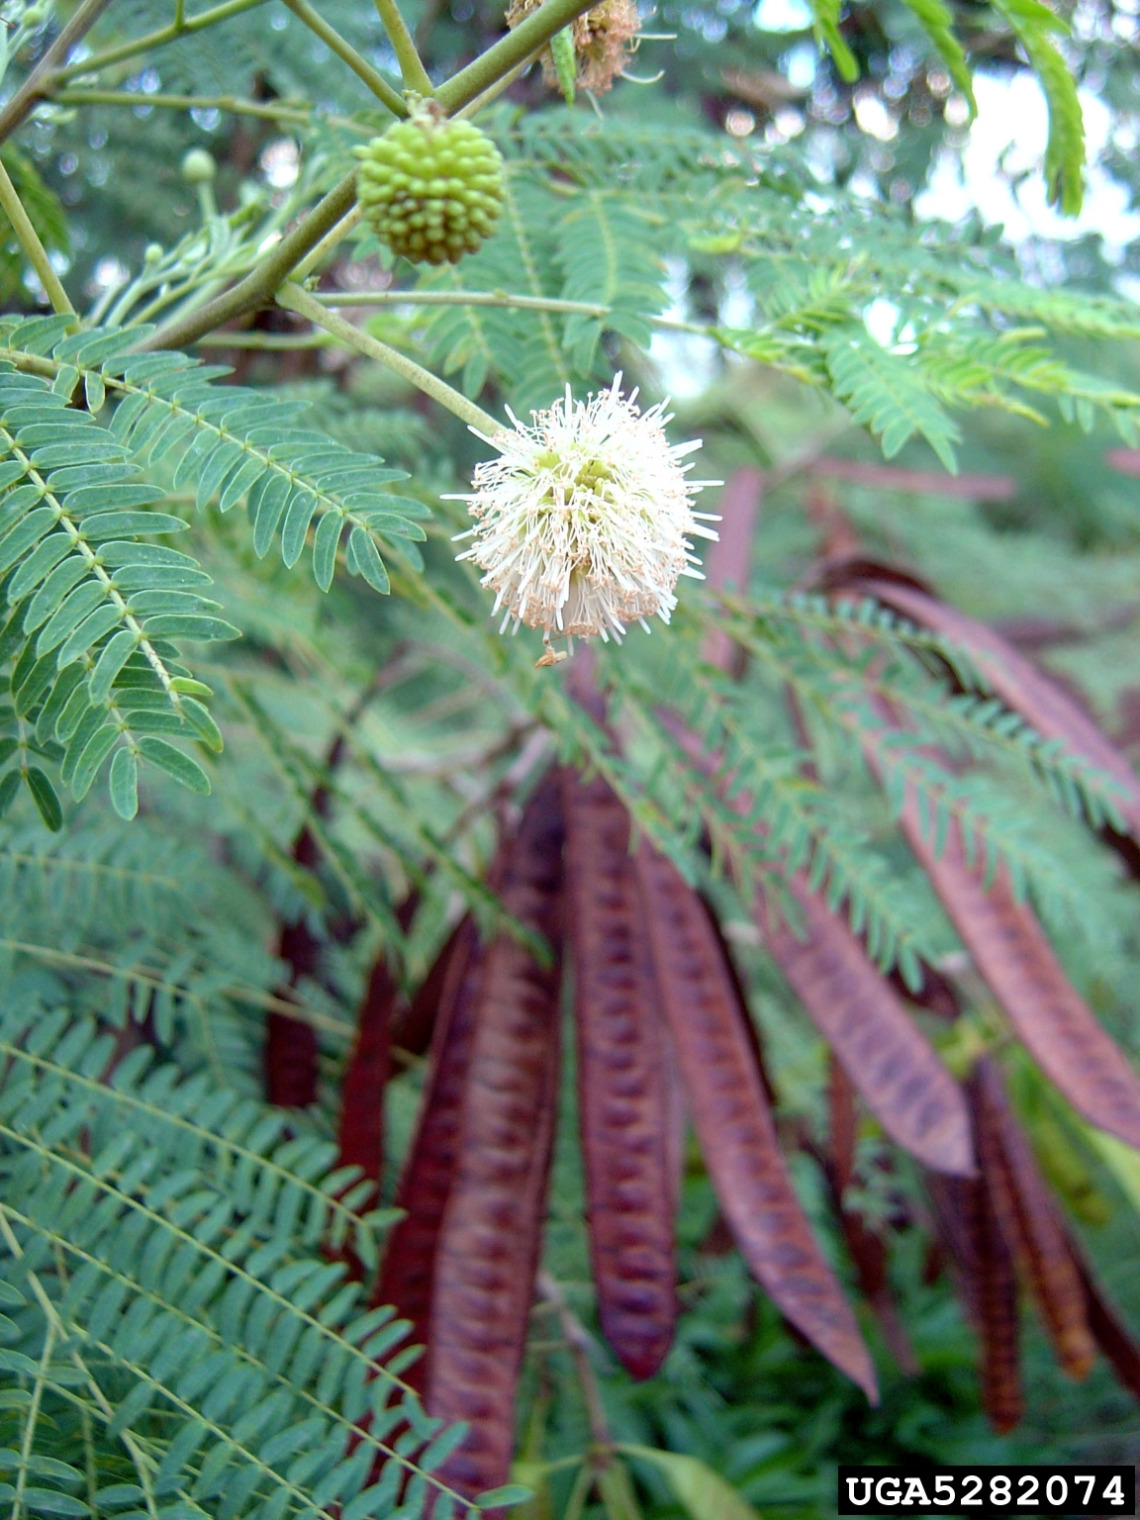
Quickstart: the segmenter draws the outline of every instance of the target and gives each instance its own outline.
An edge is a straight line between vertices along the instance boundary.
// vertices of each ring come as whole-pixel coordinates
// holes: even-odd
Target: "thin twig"
[[[492,438],[503,431],[503,425],[444,381],[401,353],[367,334],[325,308],[297,285],[287,284],[277,294],[278,304],[307,318],[362,354],[383,364],[408,381],[482,434]]]
[[[564,1337],[575,1365],[582,1391],[593,1444],[602,1451],[612,1450],[613,1442],[601,1397],[600,1386],[591,1361],[594,1343],[588,1332],[567,1304],[562,1288],[546,1269],[540,1269],[536,1283],[539,1296],[552,1305],[558,1317]]]
[[[490,292],[462,290],[368,290],[357,292],[342,291],[313,293],[313,299],[323,306],[336,307],[352,307],[402,305],[448,305],[493,307],[525,309],[590,316],[603,318],[609,314],[611,308],[600,304],[553,298],[519,295],[498,290]]]
[[[110,0],[82,0],[79,6],[28,77],[0,112],[0,141],[6,139],[22,122],[40,100],[49,95],[59,77],[58,66],[66,63],[71,51],[96,21]]]
[[[207,96],[168,94],[147,94],[137,91],[113,90],[79,87],[59,90],[52,98],[59,104],[80,106],[91,105],[119,106],[132,108],[151,107],[191,111],[215,111],[302,126],[310,125],[314,119],[312,111],[293,108],[283,104],[255,102],[232,96]],[[324,118],[348,127],[353,124],[333,118]]]
[[[395,0],[375,0],[377,11],[399,62],[404,89],[424,95],[431,95],[433,88],[413,38]]]
[[[293,274],[294,283],[302,283],[308,275],[322,263],[327,254],[345,238],[363,219],[364,211],[359,202],[338,224],[331,229],[297,266]]]
[[[173,22],[152,32],[107,49],[55,71],[53,85],[61,84],[74,76],[95,73],[114,64],[150,51],[188,34],[192,34],[266,2],[266,0],[223,0],[225,2],[186,20],[178,9]]]
[[[406,107],[400,95],[357,51],[348,41],[344,38],[305,0],[283,0],[286,5],[335,55],[341,59],[388,109],[399,118],[406,114]]]
[[[488,292],[467,290],[400,290],[354,292],[340,291],[314,293],[314,299],[322,305],[337,307],[408,305],[472,306],[526,310],[588,316],[603,320],[611,314],[613,308],[603,304],[577,301],[554,297],[526,295],[498,290]],[[716,339],[717,329],[714,324],[699,324],[661,314],[647,314],[644,320],[664,330],[684,332]]]
[[[53,308],[57,313],[75,315],[74,309],[51,263],[48,255],[28,215],[5,167],[0,160],[0,206],[7,215],[22,249],[28,259],[48,296]]]

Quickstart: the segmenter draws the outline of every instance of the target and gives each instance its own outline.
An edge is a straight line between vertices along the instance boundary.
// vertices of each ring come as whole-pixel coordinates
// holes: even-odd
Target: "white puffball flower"
[[[700,522],[718,519],[692,510],[691,499],[712,481],[689,481],[684,457],[701,446],[700,440],[670,446],[664,428],[671,418],[660,403],[643,412],[636,405],[637,390],[623,397],[618,374],[610,388],[576,403],[569,392],[546,411],[532,412],[532,425],[524,425],[507,409],[513,428],[483,439],[498,450],[498,457],[475,466],[470,494],[452,498],[466,501],[477,526],[456,537],[474,540],[458,559],[471,561],[484,572],[482,583],[497,593],[493,613],[505,608],[501,631],[512,621],[562,635],[621,639],[629,622],[657,614],[666,624],[676,603],[674,588],[680,575],[702,578],[688,536],[718,537]]]

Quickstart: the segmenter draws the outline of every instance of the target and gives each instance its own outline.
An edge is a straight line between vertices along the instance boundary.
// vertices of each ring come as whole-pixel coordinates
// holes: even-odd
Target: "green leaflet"
[[[628,1455],[655,1467],[664,1474],[677,1499],[694,1520],[703,1520],[714,1515],[720,1520],[759,1520],[758,1514],[726,1480],[696,1457],[639,1446],[623,1445],[620,1449]]]
[[[1058,205],[1065,214],[1078,215],[1083,199],[1083,172],[1085,160],[1083,116],[1074,79],[1050,38],[1057,33],[1068,33],[1069,27],[1063,19],[1036,0],[994,0],[994,7],[1008,23],[1023,46],[1040,81],[1049,106],[1049,134],[1046,151],[1045,169],[1050,201]]]
[[[948,471],[957,472],[954,444],[961,436],[958,428],[926,390],[921,374],[902,357],[883,348],[864,331],[841,331],[827,339],[824,346],[835,393],[851,407],[855,421],[868,425],[879,436],[885,456],[892,458],[915,433],[924,437]]]

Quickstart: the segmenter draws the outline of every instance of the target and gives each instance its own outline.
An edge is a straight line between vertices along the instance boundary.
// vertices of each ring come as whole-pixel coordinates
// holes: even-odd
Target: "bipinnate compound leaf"
[[[1011,710],[1018,713],[1045,739],[1052,740],[1112,779],[1116,791],[1110,800],[1124,829],[1140,843],[1140,780],[1126,758],[1101,731],[1077,702],[993,629],[913,585],[875,575],[857,574],[842,583],[873,598],[916,624],[944,636],[968,652],[990,690]]]
[[[190,555],[151,540],[188,531],[186,518],[163,509],[165,489],[143,475],[170,462],[173,490],[189,489],[199,511],[215,505],[223,514],[246,502],[256,553],[266,554],[279,533],[284,563],[294,565],[312,538],[315,576],[324,590],[332,583],[342,532],[348,531],[347,565],[383,593],[389,582],[378,544],[380,538],[422,539],[423,504],[383,489],[406,474],[295,424],[302,408],[292,401],[216,382],[228,372],[180,354],[138,351],[152,329],[144,325],[70,331],[73,321],[5,316],[0,319],[0,477],[5,509],[0,529],[0,576],[4,576],[0,653],[12,661],[11,690],[17,715],[36,723],[40,740],[65,746],[58,780],[82,800],[122,742],[141,771],[154,764],[194,791],[207,790],[204,771],[178,742],[198,736],[210,748],[221,749],[220,731],[201,702],[183,704],[181,682],[189,680],[173,641],[206,642],[235,639],[240,633],[204,593],[211,581]],[[119,762],[111,805],[129,811],[126,762]],[[85,396],[93,411],[71,404],[73,396]],[[41,768],[56,789],[50,764]]]
[[[960,439],[960,430],[926,386],[923,376],[902,356],[883,347],[864,329],[841,329],[825,340],[824,349],[835,392],[850,408],[855,421],[867,425],[880,440],[885,456],[892,459],[915,434],[925,438],[947,471],[956,474],[957,466],[954,446]]]
[[[27,1487],[71,1492],[70,1465],[56,1455],[79,1451],[100,1493],[100,1511],[123,1512],[142,1498],[124,1481],[138,1470],[120,1459],[147,1430],[148,1484],[227,1504],[260,1495],[251,1517],[319,1511],[329,1491],[359,1514],[375,1513],[370,1471],[397,1491],[409,1477],[431,1490],[429,1443],[440,1439],[387,1364],[407,1329],[387,1309],[364,1313],[358,1288],[319,1249],[329,1233],[351,1236],[363,1256],[376,1257],[374,1229],[340,1200],[334,1149],[319,1135],[288,1133],[287,1120],[244,1092],[179,1072],[144,1042],[128,1049],[102,1025],[13,990],[0,1009],[0,1057],[7,1071],[0,1142],[6,1176],[1,1305],[22,1321],[0,1353],[7,1373],[30,1374],[40,1391],[44,1418],[25,1429],[15,1464]],[[397,1456],[368,1430],[367,1413],[379,1425],[408,1424]],[[70,1401],[83,1394],[100,1410],[99,1423],[83,1433]],[[66,1336],[67,1356],[52,1355],[55,1334]]]

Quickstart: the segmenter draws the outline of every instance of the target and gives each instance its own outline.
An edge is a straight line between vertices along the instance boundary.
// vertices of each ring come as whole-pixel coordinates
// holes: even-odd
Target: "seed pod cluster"
[[[433,264],[454,263],[480,247],[495,227],[504,199],[503,160],[491,139],[473,123],[444,119],[429,102],[356,151],[361,162],[358,177],[358,198],[377,236],[395,252],[413,262]]]

